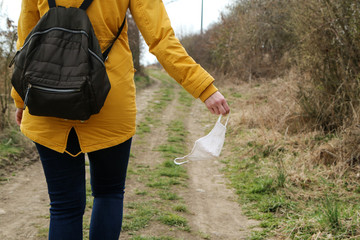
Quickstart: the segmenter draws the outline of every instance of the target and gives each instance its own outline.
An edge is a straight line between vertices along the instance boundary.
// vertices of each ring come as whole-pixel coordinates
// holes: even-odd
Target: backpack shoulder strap
[[[119,29],[116,36],[113,41],[112,41],[110,45],[103,53],[103,58],[105,62],[107,58],[109,53],[115,42],[117,40],[121,33],[123,28],[124,28],[126,20],[126,15],[122,23],[122,24]]]
[[[85,10],[86,11],[88,7],[89,7],[93,0],[84,0],[80,7],[78,8]]]
[[[50,8],[52,8],[56,7],[56,3],[55,0],[48,0],[49,9]]]
[[[80,7],[79,8],[84,10],[87,11],[85,10],[89,7],[93,0],[84,0]],[[55,0],[48,0],[49,8],[51,8],[56,7],[56,3]]]

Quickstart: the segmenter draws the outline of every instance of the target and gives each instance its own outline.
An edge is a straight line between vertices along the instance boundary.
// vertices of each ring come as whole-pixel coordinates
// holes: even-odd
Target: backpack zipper
[[[32,86],[30,83],[29,83],[27,88],[24,101],[24,105],[23,110],[25,110],[28,102],[28,95],[30,90]]]
[[[37,89],[48,92],[53,93],[72,93],[79,92],[82,90],[79,88],[61,89],[58,89],[46,87],[35,85],[30,84],[32,83],[28,83],[28,85],[25,96],[24,103],[24,109],[23,107],[24,111],[26,107],[28,102],[28,96],[31,88]]]
[[[30,84],[32,88],[33,88],[49,92],[56,93],[69,93],[80,92],[81,89],[79,88],[63,89],[58,89],[46,87],[44,87],[36,85],[32,85]]]

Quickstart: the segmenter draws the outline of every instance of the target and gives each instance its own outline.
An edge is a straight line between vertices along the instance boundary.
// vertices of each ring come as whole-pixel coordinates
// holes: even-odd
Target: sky
[[[171,22],[175,32],[176,36],[180,37],[181,36],[192,33],[200,32],[201,24],[201,4],[202,0],[163,0]],[[204,14],[203,19],[203,25],[204,31],[213,23],[218,22],[221,12],[226,11],[226,6],[232,3],[235,0],[203,0],[204,5],[203,10]],[[16,23],[18,19],[21,6],[21,0],[0,0],[3,4],[1,11],[6,13]],[[156,58],[149,53],[147,48],[146,52],[143,56],[142,63],[145,64],[156,62]]]

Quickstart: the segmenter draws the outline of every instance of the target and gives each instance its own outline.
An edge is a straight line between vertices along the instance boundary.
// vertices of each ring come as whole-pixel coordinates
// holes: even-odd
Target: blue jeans
[[[50,199],[50,217],[49,240],[81,240],[83,236],[82,231],[83,216],[86,203],[85,160],[85,155],[81,154],[75,158],[65,153],[59,153],[43,146],[39,144],[36,144],[42,163],[48,187],[48,191]],[[130,151],[131,143],[131,138],[123,143],[113,147],[89,153],[88,154],[90,165],[91,187],[94,198],[90,227],[90,240],[118,240],[121,231],[123,208],[123,202],[126,174]],[[67,149],[70,153],[75,154],[80,150],[78,139],[73,128],[70,133],[67,145]]]

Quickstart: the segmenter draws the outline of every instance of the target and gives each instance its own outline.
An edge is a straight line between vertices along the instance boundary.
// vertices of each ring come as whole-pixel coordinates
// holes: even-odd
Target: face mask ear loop
[[[196,145],[196,141],[195,144],[193,148],[189,154],[183,157],[181,157],[174,159],[174,163],[177,165],[181,165],[190,161],[187,160],[182,162],[177,162],[177,160],[184,159],[191,155],[194,151]]]
[[[227,116],[227,121],[226,119],[225,128],[227,126],[229,119],[230,115],[230,111]]]
[[[222,115],[220,115],[217,121],[218,122],[222,123],[221,122]]]
[[[182,157],[174,159],[174,163],[177,165],[181,165],[188,162],[188,160],[181,162],[177,162],[177,160],[184,159],[188,156],[184,156],[186,157]]]

